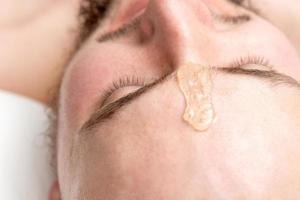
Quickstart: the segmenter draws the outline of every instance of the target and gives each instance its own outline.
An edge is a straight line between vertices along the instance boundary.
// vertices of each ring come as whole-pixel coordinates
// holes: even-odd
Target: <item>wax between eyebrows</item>
[[[215,119],[215,112],[212,100],[212,90],[213,86],[212,75],[212,70],[210,67],[206,67],[196,64],[192,64],[191,63],[180,66],[177,72],[177,83],[185,98],[186,105],[185,110],[183,116],[184,121],[186,122],[196,130],[199,131],[203,131],[207,130],[211,126]]]

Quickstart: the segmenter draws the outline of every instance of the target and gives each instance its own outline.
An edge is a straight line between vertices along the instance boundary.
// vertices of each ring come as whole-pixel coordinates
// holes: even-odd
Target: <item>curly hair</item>
[[[83,0],[81,3],[79,11],[80,33],[80,40],[83,41],[96,29],[99,24],[100,20],[105,16],[107,8],[111,4],[112,0]]]

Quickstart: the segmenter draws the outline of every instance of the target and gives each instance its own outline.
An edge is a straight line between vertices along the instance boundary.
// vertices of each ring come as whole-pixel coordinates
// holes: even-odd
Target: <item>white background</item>
[[[36,102],[23,97],[1,91],[0,92],[0,200],[46,200],[52,179],[52,175],[53,173],[50,164],[51,150],[49,144],[49,140],[46,136],[46,130],[48,123],[47,117],[45,113],[46,108]]]

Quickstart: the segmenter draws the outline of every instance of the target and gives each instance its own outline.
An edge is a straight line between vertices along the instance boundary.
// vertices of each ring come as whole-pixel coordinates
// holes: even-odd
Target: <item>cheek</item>
[[[70,123],[69,127],[75,127],[82,123],[84,118],[91,112],[91,107],[103,93],[107,89],[112,87],[112,82],[117,82],[122,78],[134,76],[138,77],[147,81],[160,77],[162,72],[161,63],[164,63],[160,57],[154,56],[150,53],[146,53],[147,50],[134,48],[127,45],[109,43],[100,45],[96,43],[81,51],[71,63],[65,75],[62,87],[61,100],[62,112]]]
[[[83,119],[89,112],[88,108],[90,107],[92,102],[95,102],[95,99],[101,95],[100,91],[103,91],[104,84],[110,80],[111,75],[111,71],[104,67],[100,67],[105,63],[95,64],[93,60],[82,60],[75,64],[70,66],[70,68],[66,74],[63,85],[62,94],[62,107],[61,111],[70,123],[68,127],[73,127],[78,126]]]
[[[293,77],[300,78],[299,74],[300,72],[300,60],[296,50],[292,45],[286,36],[278,29],[272,25],[268,22],[261,20],[255,28],[250,26],[248,31],[253,33],[253,30],[257,30],[255,34],[246,38],[248,38],[246,42],[245,47],[249,48],[248,52],[253,52],[253,54],[257,56],[261,55],[266,57],[277,71],[283,72]],[[243,33],[246,35],[248,33]]]
[[[274,69],[292,76],[299,80],[300,80],[300,60],[297,52],[285,35],[281,32],[274,26],[268,22],[259,18],[254,17],[251,22],[244,25],[237,29],[233,32],[221,33],[223,34],[219,44],[220,49],[217,51],[220,58],[219,64],[230,63],[234,60],[238,59],[241,57],[247,57],[251,56],[258,57],[263,57],[268,60],[270,65],[274,66]]]

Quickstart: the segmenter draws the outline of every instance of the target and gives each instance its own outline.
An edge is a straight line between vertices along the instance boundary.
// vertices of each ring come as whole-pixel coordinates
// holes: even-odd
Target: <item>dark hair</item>
[[[111,1],[112,0],[83,0],[81,3],[79,11],[80,33],[80,40],[83,41],[96,29],[99,24],[99,23],[104,16],[105,16],[107,8]]]

